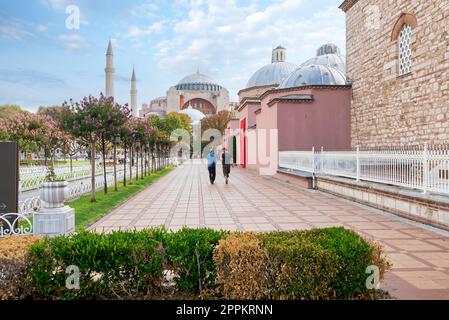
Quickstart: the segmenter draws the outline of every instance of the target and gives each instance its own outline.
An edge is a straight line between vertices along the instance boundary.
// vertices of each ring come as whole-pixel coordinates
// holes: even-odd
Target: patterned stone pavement
[[[89,229],[106,232],[119,229],[140,229],[153,226],[165,225],[169,229],[175,230],[184,226],[221,228],[231,230],[251,230],[258,231],[304,229],[316,227],[341,226],[355,230],[365,237],[382,243],[393,267],[382,284],[382,288],[389,291],[392,296],[401,299],[449,299],[449,233],[409,221],[405,219],[316,191],[303,189],[268,177],[262,177],[250,171],[233,167],[229,185],[225,185],[221,172],[221,166],[217,167],[217,182],[213,185],[209,184],[207,171],[204,164],[196,161],[185,163],[92,225]]]

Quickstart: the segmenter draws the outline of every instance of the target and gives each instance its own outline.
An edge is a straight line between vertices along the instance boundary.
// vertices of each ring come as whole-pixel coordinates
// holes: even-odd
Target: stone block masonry
[[[341,7],[346,13],[347,67],[347,74],[353,85],[353,94],[351,106],[351,126],[352,146],[369,147],[379,147],[395,145],[408,145],[437,144],[447,142],[449,138],[449,2],[445,0],[358,0],[346,0]],[[412,38],[411,42],[412,56],[411,73],[399,77],[399,48],[396,29],[403,23],[410,23],[410,20],[416,21],[416,26],[412,27]]]

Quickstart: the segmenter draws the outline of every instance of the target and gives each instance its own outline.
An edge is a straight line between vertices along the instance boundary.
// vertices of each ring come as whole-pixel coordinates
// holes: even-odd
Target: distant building
[[[139,116],[142,117],[147,117],[151,115],[157,115],[161,117],[165,117],[167,110],[167,98],[165,97],[161,97],[154,99],[148,104],[143,104],[142,107],[139,112]]]
[[[140,116],[144,117],[152,114],[156,114],[162,117],[171,112],[179,112],[183,110],[192,109],[197,111],[205,116],[209,116],[223,110],[230,110],[233,105],[229,100],[229,94],[228,90],[197,70],[194,74],[188,75],[180,80],[177,84],[169,88],[167,92],[167,96],[158,98],[153,100],[148,104],[143,104],[140,112]],[[195,112],[195,119],[199,114]],[[192,113],[188,111],[186,114]]]
[[[445,0],[346,0],[339,6],[346,14],[347,75],[352,82],[351,121],[352,146],[369,147],[384,147],[394,145],[415,145],[447,143],[449,138],[449,1]]]

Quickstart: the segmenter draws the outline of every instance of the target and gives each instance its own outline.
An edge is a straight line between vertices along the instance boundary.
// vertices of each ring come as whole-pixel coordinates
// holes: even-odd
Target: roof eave
[[[354,5],[359,1],[357,0],[345,0],[339,7],[340,9],[346,13],[349,9],[353,7],[353,5]]]

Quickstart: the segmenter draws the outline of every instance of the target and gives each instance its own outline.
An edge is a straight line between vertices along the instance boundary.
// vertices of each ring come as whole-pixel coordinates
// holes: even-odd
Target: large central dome
[[[176,86],[175,86],[177,90],[181,90],[202,91],[219,91],[222,87],[206,75],[202,74],[198,71],[195,73],[187,76],[181,79]]]
[[[265,66],[261,68],[253,74],[247,83],[246,88],[257,87],[255,86],[277,85],[281,84],[297,67],[296,65],[291,63],[285,62],[285,53],[286,49],[280,46],[276,47],[278,48],[273,49],[272,56],[272,63]]]

